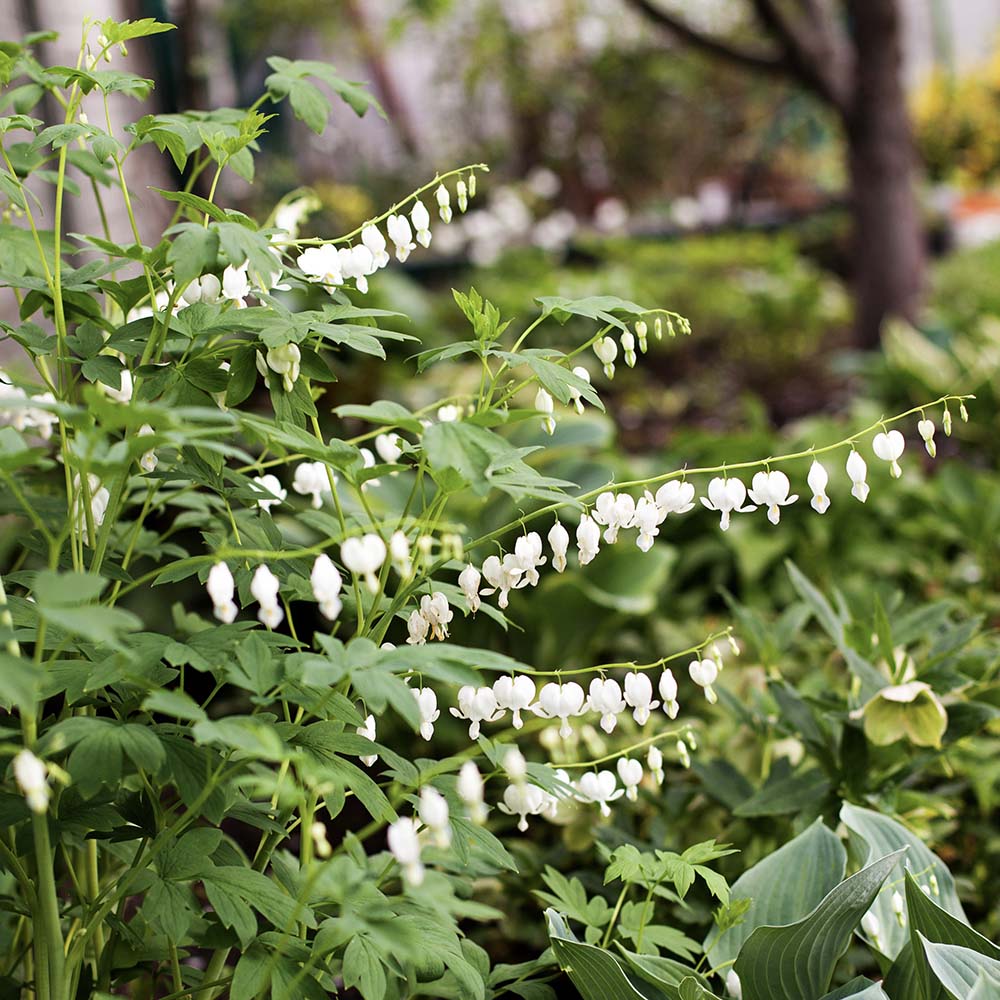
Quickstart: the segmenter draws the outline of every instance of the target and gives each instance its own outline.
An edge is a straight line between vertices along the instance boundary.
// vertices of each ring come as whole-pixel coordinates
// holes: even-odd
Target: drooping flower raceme
[[[437,706],[437,696],[434,690],[428,687],[413,689],[413,694],[417,703],[420,720],[420,734],[423,739],[428,741],[432,739],[434,731],[434,724],[440,716],[440,712]]]
[[[350,572],[363,577],[367,587],[371,593],[377,593],[379,584],[376,574],[385,561],[387,550],[385,543],[378,534],[368,533],[360,537],[347,538],[341,545],[341,561]]]
[[[891,476],[898,478],[903,474],[898,461],[905,449],[905,440],[902,434],[897,430],[893,429],[885,433],[880,433],[875,436],[872,443],[873,451],[877,457],[890,463]]]
[[[780,471],[762,472],[755,473],[752,482],[752,487],[749,491],[750,498],[757,504],[766,508],[768,520],[773,524],[778,524],[780,519],[780,507],[790,505],[798,499],[798,494],[789,495],[790,483],[786,474]]]
[[[826,492],[828,481],[828,473],[822,464],[815,460],[811,464],[807,479],[808,485],[813,495],[810,503],[813,509],[822,515],[829,507],[831,502]]]
[[[597,804],[600,808],[601,814],[606,817],[610,816],[610,808],[609,803],[618,799],[624,794],[624,790],[617,787],[615,773],[606,769],[599,772],[587,772],[577,781],[578,799],[583,802]]]
[[[387,841],[390,852],[402,869],[405,882],[412,887],[419,887],[424,879],[425,869],[420,859],[421,847],[415,821],[409,817],[401,817],[391,824],[387,831]]]
[[[26,800],[29,809],[36,814],[45,813],[49,804],[50,794],[47,777],[46,764],[29,750],[23,749],[17,753],[13,759],[12,766],[15,780]]]
[[[534,701],[536,693],[536,687],[531,678],[525,675],[520,675],[516,677],[504,676],[499,678],[492,684],[498,707],[504,711],[512,711],[512,723],[515,729],[521,729],[523,725],[522,712],[528,710]]]
[[[213,565],[207,577],[206,586],[209,596],[213,603],[213,613],[218,620],[226,624],[233,623],[238,613],[238,609],[233,600],[235,589],[234,579],[227,565],[223,561]]]
[[[280,584],[276,576],[271,572],[267,566],[263,565],[258,566],[251,581],[250,592],[259,605],[258,618],[264,625],[271,629],[278,628],[284,617],[284,613],[277,599]]]
[[[617,681],[612,678],[599,678],[595,677],[591,681],[589,686],[587,708],[601,716],[600,723],[602,729],[609,734],[614,731],[617,721],[617,716],[626,709],[626,703],[622,695],[621,688]]]
[[[641,763],[637,760],[625,756],[618,759],[616,767],[619,778],[625,790],[626,797],[631,801],[637,801],[638,787],[643,777],[643,771]]]
[[[651,711],[659,707],[660,702],[653,699],[652,683],[646,674],[634,671],[626,675],[624,686],[624,696],[628,705],[633,708],[633,716],[637,724],[643,725],[648,721]]]
[[[706,508],[721,513],[720,526],[722,530],[729,530],[731,512],[749,513],[757,509],[754,505],[745,505],[747,493],[744,483],[739,478],[721,478],[717,477],[710,481],[708,489],[708,497],[701,497],[701,502]]]
[[[569,723],[569,718],[582,714],[585,701],[584,689],[574,681],[561,684],[550,682],[542,687],[538,702],[533,708],[536,714],[544,718],[561,720],[559,732],[562,739],[568,739],[572,734],[572,728]]]
[[[376,730],[376,722],[373,714],[366,715],[363,725],[356,728],[356,734],[369,740],[375,742],[377,733]],[[378,760],[377,753],[360,757],[361,762],[370,767]]]
[[[342,601],[340,595],[343,584],[341,575],[329,557],[325,554],[320,554],[315,560],[310,577],[312,592],[319,605],[321,613],[329,620],[334,621],[339,615],[342,609]]]
[[[852,495],[861,502],[865,502],[871,489],[866,482],[867,466],[861,454],[852,448],[846,463],[846,471],[852,483]]]

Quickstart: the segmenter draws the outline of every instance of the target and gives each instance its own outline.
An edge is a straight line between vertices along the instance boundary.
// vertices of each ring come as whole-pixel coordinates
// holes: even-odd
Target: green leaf
[[[679,988],[686,979],[694,978],[695,982],[704,989],[709,989],[707,980],[694,970],[682,963],[667,957],[634,953],[627,950],[619,944],[618,948],[624,960],[635,973],[661,990],[672,1000],[677,996]]]
[[[873,863],[836,886],[808,916],[796,923],[780,927],[760,926],[753,932],[742,947],[734,967],[741,980],[744,1000],[801,1000],[805,997],[818,997],[828,989],[837,963],[849,946],[852,934],[878,894],[887,877],[903,856],[904,851],[898,851]]]
[[[366,935],[355,935],[348,944],[343,957],[343,980],[346,988],[357,987],[366,1000],[382,1000],[386,987],[386,975],[379,951]]]
[[[959,920],[968,923],[955,889],[954,879],[945,864],[925,846],[922,840],[897,821],[873,811],[845,803],[839,816],[851,834],[852,846],[859,846],[858,855],[863,864],[903,847],[907,848],[905,867],[913,872],[919,872],[922,879],[934,875],[938,883],[940,905]],[[892,906],[891,893],[881,893],[874,904],[874,914],[880,925],[879,951],[891,959],[895,959],[909,939],[908,927],[899,924]],[[893,882],[902,883],[904,873],[901,863],[891,878]]]
[[[831,784],[820,769],[812,768],[806,771],[781,777],[773,781],[769,780],[759,791],[735,808],[734,814],[741,817],[753,817],[797,813],[814,804],[822,801],[831,790]]]
[[[667,993],[636,975],[612,953],[604,949],[577,941],[569,930],[561,916],[552,908],[545,911],[552,950],[562,970],[567,973],[584,1000],[676,1000]]]
[[[624,332],[629,329],[621,319],[613,314],[619,312],[636,318],[646,315],[651,311],[633,302],[613,296],[592,296],[573,300],[559,296],[537,297],[536,301],[542,306],[542,316],[551,315],[561,323],[565,323],[573,315],[600,321],[613,326]]]
[[[316,928],[315,916],[309,906],[295,900],[280,889],[276,883],[264,875],[248,868],[237,866],[218,866],[202,879],[209,900],[218,912],[222,906],[226,916],[220,912],[220,917],[226,925],[235,928],[245,946],[256,933],[255,921],[247,921],[244,908],[249,907],[257,911],[279,931],[290,931],[297,920],[311,928]],[[234,922],[227,923],[227,916]]]
[[[185,223],[182,231],[173,241],[167,254],[167,261],[174,267],[174,279],[177,284],[183,286],[215,267],[219,250],[219,239],[218,234],[195,223]]]
[[[953,1000],[968,1000],[973,989],[982,989],[981,983],[984,977],[993,992],[986,995],[995,998],[1000,997],[1000,961],[989,958],[971,949],[954,945],[934,943],[919,935],[920,940],[932,972]]]
[[[818,819],[807,829],[745,872],[731,887],[731,900],[749,899],[753,901],[742,922],[723,932],[713,929],[705,939],[704,948],[710,955],[713,965],[718,966],[734,961],[748,938],[759,926],[790,924],[806,916],[842,881],[846,865],[846,853],[839,839]]]
[[[822,997],[821,1000],[889,1000],[881,985],[863,977],[858,977],[852,981]]]
[[[142,704],[143,709],[150,712],[156,712],[187,721],[197,722],[207,718],[205,711],[188,695],[182,691],[161,689],[150,693],[144,700]]]
[[[204,214],[215,221],[224,222],[229,218],[225,210],[204,198],[189,192],[181,191],[171,191],[153,187],[151,189],[167,200],[181,204],[190,209],[197,215]]]

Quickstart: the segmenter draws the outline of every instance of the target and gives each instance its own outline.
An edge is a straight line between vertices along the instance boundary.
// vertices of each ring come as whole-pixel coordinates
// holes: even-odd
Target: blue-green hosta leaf
[[[703,944],[713,966],[718,967],[734,961],[743,945],[758,926],[791,924],[809,914],[843,878],[846,865],[846,853],[840,840],[818,819],[808,829],[748,870],[736,881],[731,890],[731,899],[752,899],[753,903],[741,923],[721,933],[713,928]]]
[[[985,972],[981,972],[970,994],[968,995],[967,1000],[998,1000],[1000,997],[1000,983],[991,977]]]
[[[822,997],[821,1000],[889,1000],[880,983],[873,982],[865,977],[857,977],[857,978]]]
[[[567,973],[584,1000],[676,1000],[672,996],[631,972],[623,962],[607,950],[577,941],[561,916],[554,909],[546,909],[546,915],[550,940],[555,956],[562,970]]]
[[[897,821],[873,811],[845,803],[839,816],[850,832],[852,844],[859,847],[859,861],[863,864],[906,846],[905,868],[918,875],[919,882],[928,882],[931,874],[935,875],[940,893],[938,899],[939,905],[963,922],[968,923],[955,889],[954,880],[944,863],[924,845],[921,839]],[[895,959],[909,940],[909,931],[906,922],[901,927],[892,906],[893,889],[887,889],[880,893],[873,906],[873,912],[879,923],[880,933],[878,950],[891,959]],[[903,879],[903,862],[888,880],[896,886],[900,886]]]
[[[987,989],[986,995],[994,1000],[1000,997],[1000,962],[971,949],[955,945],[933,943],[920,934],[920,940],[932,972],[953,1000],[968,1000],[974,989]],[[984,977],[988,984],[988,988],[981,984]]]
[[[685,980],[693,978],[696,984],[705,990],[709,989],[708,983],[703,976],[683,963],[667,957],[634,953],[627,950],[619,943],[618,948],[626,964],[639,976],[661,989],[671,1000],[678,995],[681,985]]]
[[[828,894],[812,913],[796,923],[780,927],[766,926],[758,927],[743,945],[734,967],[741,980],[744,1000],[798,1000],[820,996],[828,989],[837,963],[849,946],[852,934],[904,852],[901,850],[880,859],[843,881]]]

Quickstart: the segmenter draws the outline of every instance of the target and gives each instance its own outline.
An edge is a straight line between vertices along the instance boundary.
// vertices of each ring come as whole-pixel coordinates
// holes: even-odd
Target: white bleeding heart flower
[[[686,513],[694,508],[695,489],[693,485],[689,483],[675,480],[671,480],[661,486],[655,494],[655,503],[663,511],[665,515]]]
[[[520,729],[523,725],[522,712],[529,710],[535,698],[537,688],[531,678],[525,675],[520,675],[516,677],[504,676],[499,678],[494,682],[493,687],[498,707],[502,710],[512,712],[512,722],[515,729]]]
[[[454,614],[450,608],[446,597],[442,592],[436,591],[429,595],[422,596],[420,603],[420,612],[429,624],[433,638],[442,641],[448,637],[448,625],[453,619]]]
[[[482,576],[490,586],[480,592],[487,597],[498,591],[498,606],[504,610],[508,605],[510,590],[524,586],[525,582],[521,578],[524,571],[521,563],[515,554],[509,553],[501,559],[495,555],[487,557],[482,566]]]
[[[592,517],[599,524],[605,525],[604,539],[607,543],[612,544],[617,541],[618,534],[620,529],[633,527],[637,503],[630,494],[615,494],[607,490],[597,497]]]
[[[552,565],[557,572],[562,573],[567,567],[567,552],[570,539],[569,534],[565,527],[557,520],[549,530],[547,538],[553,554]]]
[[[541,788],[531,783],[519,782],[510,785],[505,789],[502,802],[498,804],[498,808],[506,814],[519,817],[518,828],[522,833],[528,829],[527,817],[540,814],[546,806],[546,796]]]
[[[370,592],[377,593],[379,586],[376,574],[385,561],[387,553],[386,544],[378,534],[368,533],[360,537],[347,538],[341,545],[341,561],[350,572],[363,577]]]
[[[935,428],[934,422],[929,419],[921,419],[917,425],[917,429],[920,436],[924,442],[927,453],[932,458],[936,458],[936,444],[934,440]]]
[[[226,624],[233,623],[238,613],[238,609],[233,600],[235,589],[234,579],[227,565],[223,561],[213,565],[207,577],[206,586],[209,596],[213,603],[213,613],[218,620]]]
[[[626,675],[624,686],[624,696],[628,705],[633,708],[633,716],[637,724],[643,725],[648,721],[651,711],[659,707],[659,701],[653,699],[653,690],[651,681],[646,674],[634,671]]]
[[[713,705],[717,700],[717,696],[712,685],[714,684],[718,676],[718,663],[712,659],[692,660],[688,667],[689,674],[694,683],[703,688],[707,700]]]
[[[470,612],[474,614],[478,611],[481,603],[479,590],[482,578],[481,573],[470,563],[460,574],[458,578],[458,584],[466,599]]]
[[[387,843],[390,852],[402,869],[405,882],[412,887],[418,887],[424,880],[425,870],[420,858],[421,847],[416,823],[411,817],[401,817],[391,824],[387,831]]]
[[[402,455],[402,440],[397,434],[391,433],[382,433],[377,435],[374,442],[376,452],[385,464],[394,464],[398,462]]]
[[[865,502],[871,489],[866,482],[867,466],[861,454],[852,448],[846,463],[846,469],[848,476],[852,483],[852,495],[861,502]]]
[[[407,621],[408,635],[406,642],[410,645],[422,645],[426,643],[427,638],[430,628],[430,624],[418,608],[410,613]]]
[[[321,554],[316,559],[310,575],[310,581],[313,594],[319,605],[321,613],[329,620],[336,620],[342,609],[342,601],[340,595],[343,585],[343,581],[341,575],[329,557],[325,554]]]
[[[829,477],[825,467],[815,459],[810,467],[807,479],[808,485],[813,495],[810,503],[813,509],[821,514],[825,513],[831,502],[826,492]]]
[[[575,682],[559,683],[551,682],[544,685],[539,696],[539,700],[532,708],[536,715],[550,719],[559,719],[561,723],[559,731],[561,738],[568,739],[572,734],[572,728],[568,720],[583,713],[586,698],[583,688]]]
[[[647,766],[657,786],[662,785],[665,776],[663,768],[663,758],[662,753],[656,745],[650,747],[647,756]]]
[[[300,374],[301,352],[297,344],[289,343],[268,350],[266,357],[267,367],[277,374],[281,376],[283,387],[286,392],[291,392]]]
[[[50,796],[47,767],[44,762],[27,749],[22,749],[13,757],[12,768],[15,780],[25,799],[30,810],[38,815],[47,812]]]
[[[432,234],[430,228],[430,216],[428,210],[421,200],[417,200],[411,209],[410,216],[416,235],[417,242],[425,248],[429,247],[432,239]]]
[[[679,710],[677,699],[678,687],[672,671],[668,668],[663,671],[659,680],[658,690],[663,702],[664,711],[672,720],[677,717]]]
[[[260,509],[267,510],[285,501],[288,492],[282,487],[277,477],[270,473],[252,480],[251,486],[256,492],[266,494],[264,498],[258,500],[257,505]]]
[[[456,792],[460,800],[467,809],[473,822],[480,823],[484,822],[487,816],[487,810],[484,800],[484,783],[480,773],[474,761],[466,761],[460,769],[456,784]]]
[[[536,394],[534,403],[535,409],[543,415],[542,427],[549,435],[553,434],[556,428],[556,421],[554,417],[554,401],[552,396],[543,388],[539,388]]]
[[[873,440],[872,447],[876,456],[882,460],[890,463],[891,476],[898,478],[903,474],[898,460],[903,453],[905,446],[905,440],[902,434],[897,430],[891,430],[886,433],[878,433]]]
[[[605,374],[608,379],[613,379],[615,372],[615,367],[614,362],[617,357],[618,348],[615,340],[610,337],[602,337],[595,342],[593,346],[594,352],[603,365],[603,369]]]
[[[780,517],[780,508],[794,503],[798,498],[797,494],[789,495],[790,484],[787,475],[779,470],[769,472],[759,472],[754,475],[749,493],[750,498],[757,504],[766,508],[769,521],[773,524],[779,523]]]
[[[643,777],[643,770],[640,761],[631,758],[623,757],[618,759],[616,767],[619,778],[625,790],[626,797],[631,801],[636,801],[638,789]]]
[[[280,585],[277,577],[271,572],[267,566],[263,565],[258,566],[251,581],[250,590],[252,596],[259,604],[258,619],[270,629],[276,628],[284,618],[284,613],[277,600]]]
[[[729,530],[731,512],[749,513],[757,509],[754,505],[745,505],[747,493],[746,487],[739,478],[723,478],[717,477],[710,481],[708,489],[708,497],[701,497],[701,502],[708,509],[721,513],[720,526],[722,530]]]
[[[580,389],[571,386],[569,389],[570,399],[579,415],[584,413],[584,404],[582,394]],[[580,365],[572,369],[572,374],[589,385],[591,382],[589,371]]]
[[[617,681],[611,678],[604,679],[595,677],[591,681],[589,686],[587,708],[601,716],[600,724],[603,731],[609,734],[613,732],[617,723],[617,716],[626,709],[627,705],[622,695],[621,688]]]
[[[448,190],[442,182],[435,191],[435,199],[437,203],[441,220],[447,224],[451,222],[452,218],[452,210],[450,206],[450,194]]]
[[[434,690],[428,687],[424,687],[411,690],[417,703],[420,722],[420,734],[423,739],[428,741],[432,739],[434,731],[434,724],[440,716],[437,700],[437,696]]]
[[[332,496],[331,480],[336,484],[336,478],[322,461],[299,463],[296,467],[291,488],[301,496],[311,496],[311,506],[315,509],[321,509],[325,497]]]
[[[655,537],[659,534],[659,526],[667,516],[650,496],[643,496],[636,504],[634,514],[632,518],[632,526],[638,529],[637,546],[641,551],[646,552],[653,546]]]
[[[412,232],[408,219],[401,215],[390,215],[387,221],[387,227],[389,238],[394,245],[396,257],[399,262],[405,262],[411,251],[417,247],[412,238]]]
[[[371,253],[375,267],[380,269],[388,265],[390,259],[387,249],[387,241],[376,225],[369,223],[362,228],[361,235],[362,243]]]
[[[324,285],[331,293],[337,287],[343,284],[344,278],[340,256],[336,247],[331,244],[323,244],[319,246],[309,247],[297,258],[297,266],[306,276],[316,282]]]
[[[418,807],[418,814],[421,822],[431,832],[434,845],[441,848],[446,848],[450,846],[452,838],[448,804],[443,795],[430,785],[421,789]]]
[[[515,540],[514,557],[523,574],[519,582],[519,586],[534,586],[538,584],[539,578],[537,567],[544,565],[548,559],[542,555],[543,547],[540,535],[536,532],[531,532]]]
[[[600,530],[595,520],[585,513],[582,517],[576,530],[579,565],[586,565],[594,559],[599,552],[600,538]]]
[[[364,724],[356,728],[356,734],[365,738],[373,742],[376,740],[376,722],[374,716],[370,714],[365,719]],[[364,765],[370,766],[378,760],[377,754],[358,757]]]
[[[605,770],[598,772],[588,772],[581,776],[577,784],[577,794],[580,801],[599,805],[601,814],[606,817],[610,816],[610,808],[609,803],[616,800],[624,795],[624,790],[617,787],[617,782],[614,772]]]
[[[457,695],[458,707],[453,707],[449,710],[454,717],[470,721],[469,736],[473,741],[478,738],[482,723],[496,721],[502,717],[503,711],[499,708],[495,694],[490,687],[474,687],[467,685],[460,688]]]

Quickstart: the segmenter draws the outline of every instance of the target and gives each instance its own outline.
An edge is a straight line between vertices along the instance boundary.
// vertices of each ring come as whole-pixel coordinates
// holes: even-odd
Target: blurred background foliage
[[[165,111],[254,100],[271,54],[332,59],[341,70],[372,81],[390,121],[348,119],[331,140],[315,138],[287,113],[270,123],[254,186],[230,181],[226,203],[265,217],[287,192],[308,185],[321,202],[302,235],[326,235],[354,227],[440,168],[484,159],[492,168],[468,214],[435,232],[433,251],[374,280],[369,304],[403,311],[426,349],[467,335],[450,291],[472,285],[522,327],[539,295],[613,294],[689,316],[694,335],[661,342],[601,389],[610,412],[563,416],[552,440],[525,421],[513,435],[544,446],[543,472],[592,488],[606,481],[809,448],[946,392],[976,393],[969,424],[958,421],[931,464],[911,427],[901,482],[870,461],[872,496],[864,507],[846,495],[839,455],[831,511],[818,518],[801,499],[774,529],[761,518],[738,520],[726,536],[704,511],[668,521],[649,555],[619,546],[584,571],[547,577],[536,595],[513,595],[509,633],[478,620],[455,623],[457,641],[498,647],[542,668],[656,658],[733,622],[745,650],[722,674],[720,706],[699,708],[687,683],[685,710],[699,712],[701,745],[692,772],[672,768],[662,796],[600,837],[681,848],[712,836],[742,849],[721,865],[732,877],[823,813],[835,824],[837,795],[900,813],[954,869],[974,922],[994,938],[1000,933],[1000,698],[996,686],[1000,613],[1000,199],[993,189],[1000,167],[1000,56],[944,60],[936,34],[920,64],[916,35],[906,34],[908,90],[931,269],[919,316],[886,322],[880,350],[859,351],[852,336],[851,257],[842,129],[828,108],[794,81],[746,71],[680,44],[668,45],[625,3],[411,0],[407,3],[178,1],[134,5],[181,26],[149,51]],[[844,713],[845,657],[789,576],[789,560],[844,614],[848,631],[868,654],[881,611],[922,677],[958,670],[976,679],[942,749],[871,746]],[[352,360],[325,399],[328,407],[390,397],[417,408],[450,389],[429,375],[416,381],[409,349],[399,348],[388,365]],[[580,869],[588,891],[601,892],[589,829],[536,827],[517,858],[527,871]],[[491,950],[539,940],[540,904],[503,886],[506,922],[483,940]],[[698,22],[739,43],[756,37],[745,3],[706,3]],[[770,810],[745,806],[767,784],[805,775],[818,759],[824,780]],[[482,532],[517,515],[509,498],[493,496],[462,513]],[[572,344],[580,332],[571,324],[541,329],[538,340]],[[682,919],[702,920],[710,902],[694,893]],[[999,22],[988,19],[970,29],[991,47]],[[170,596],[188,606],[204,597],[175,585]],[[816,717],[832,734],[832,752],[816,735]],[[934,5],[900,3],[912,20]],[[583,737],[595,755],[605,738],[592,730]],[[404,752],[403,730],[384,739]],[[448,377],[478,381],[473,367]],[[672,5],[694,19],[694,4]]]

